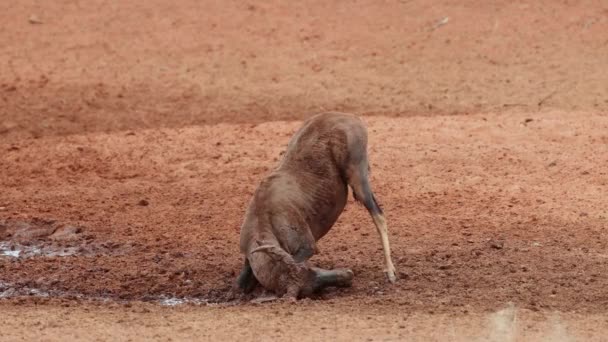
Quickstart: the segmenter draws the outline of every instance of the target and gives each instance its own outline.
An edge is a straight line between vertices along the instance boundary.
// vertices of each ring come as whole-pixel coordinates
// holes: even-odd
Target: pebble
[[[490,243],[490,247],[496,249],[503,249],[504,245],[504,242],[500,241],[494,241]]]

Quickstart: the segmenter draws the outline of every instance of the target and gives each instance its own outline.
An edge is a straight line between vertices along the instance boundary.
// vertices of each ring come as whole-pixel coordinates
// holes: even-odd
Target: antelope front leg
[[[389,242],[387,224],[384,215],[380,213],[377,213],[372,216],[375,225],[380,236],[384,254],[386,268],[385,271],[390,282],[395,283],[397,279],[395,272],[395,268],[392,261]]]

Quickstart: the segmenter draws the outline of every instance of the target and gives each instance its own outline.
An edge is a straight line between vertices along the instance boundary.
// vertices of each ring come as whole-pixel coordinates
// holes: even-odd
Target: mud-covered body
[[[372,195],[367,176],[369,170],[366,151],[367,145],[367,133],[363,122],[354,115],[339,113],[323,113],[315,116],[306,121],[291,139],[278,167],[260,183],[247,210],[241,229],[240,249],[247,257],[244,273],[250,265],[255,279],[242,274],[239,280],[242,288],[250,286],[245,283],[257,280],[266,288],[282,294],[287,292],[293,296],[314,290],[313,284],[319,270],[309,267],[306,262],[316,251],[316,242],[330,230],[344,209],[348,194],[348,184],[352,187],[356,198],[360,199],[373,214],[381,215],[381,211]],[[344,279],[349,278],[346,274],[337,274]]]

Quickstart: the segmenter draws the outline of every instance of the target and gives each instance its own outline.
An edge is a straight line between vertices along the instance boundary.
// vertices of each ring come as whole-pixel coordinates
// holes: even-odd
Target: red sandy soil
[[[289,3],[270,0],[261,4],[227,1],[136,2],[130,1],[47,2],[21,1],[5,5],[0,16],[0,246],[44,255],[0,256],[0,318],[0,339],[108,339],[155,340],[200,338],[254,340],[263,338],[358,339],[541,339],[551,335],[588,340],[606,335],[608,216],[608,5],[600,1],[464,2],[378,1]],[[390,286],[383,277],[381,247],[367,212],[351,201],[335,228],[320,242],[320,253],[311,260],[321,267],[351,267],[356,275],[353,288],[327,291],[316,299],[290,304],[225,303],[226,296],[243,260],[238,250],[238,232],[245,208],[258,182],[275,166],[283,147],[302,119],[322,110],[347,110],[363,115],[368,124],[373,187],[386,212],[399,283]],[[212,307],[191,305],[168,308],[153,303],[172,297],[219,303]],[[510,303],[514,304],[510,318],[496,320],[492,314]]]
[[[31,304],[3,306],[0,324],[3,328],[0,341],[72,341],[157,341],[266,341],[270,340],[289,341],[450,341],[459,342],[550,341],[555,342],[578,341],[605,341],[606,315],[584,315],[573,313],[553,313],[545,314],[506,307],[490,314],[430,314],[422,312],[412,312],[385,305],[367,305],[363,311],[360,306],[347,304],[337,300],[330,303],[301,302],[296,306],[271,305],[221,308],[195,307],[161,308],[157,306],[137,304],[129,305],[104,305],[85,303],[74,304],[57,302],[53,305],[37,306]]]

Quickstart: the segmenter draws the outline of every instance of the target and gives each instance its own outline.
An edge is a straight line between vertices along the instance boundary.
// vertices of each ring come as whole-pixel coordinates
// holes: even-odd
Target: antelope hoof
[[[389,282],[394,284],[397,280],[397,279],[394,268],[389,270],[386,271],[386,272]]]
[[[354,274],[352,270],[348,269],[337,269],[330,271],[334,274],[333,279],[334,286],[341,287],[348,287],[352,286],[352,281],[354,277]]]

